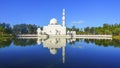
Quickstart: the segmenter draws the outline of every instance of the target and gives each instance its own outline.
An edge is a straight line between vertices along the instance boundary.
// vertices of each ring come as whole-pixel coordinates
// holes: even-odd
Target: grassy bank
[[[120,42],[120,36],[113,36],[112,38],[116,40],[119,40]]]
[[[2,40],[6,41],[4,40],[9,39],[11,38],[11,39],[15,37],[11,34],[2,34],[4,35],[0,35],[0,41],[4,41]]]

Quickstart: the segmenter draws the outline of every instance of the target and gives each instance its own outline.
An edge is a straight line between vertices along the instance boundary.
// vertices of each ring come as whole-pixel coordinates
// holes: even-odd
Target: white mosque
[[[63,9],[62,18],[62,25],[59,25],[57,19],[53,18],[51,19],[49,25],[48,26],[44,26],[43,29],[42,31],[39,27],[37,30],[38,35],[42,33],[45,33],[49,35],[66,35],[66,27],[65,22],[66,24],[65,19],[65,9]]]
[[[62,25],[59,25],[57,19],[56,18],[52,18],[50,21],[49,25],[47,26],[43,26],[43,30],[42,31],[39,27],[37,30],[37,34],[39,35],[42,34],[55,35],[62,35],[71,34],[69,33],[73,34],[77,33],[75,31],[71,31],[70,33],[70,31],[66,32],[66,22],[65,13],[65,9],[63,9],[62,16]]]

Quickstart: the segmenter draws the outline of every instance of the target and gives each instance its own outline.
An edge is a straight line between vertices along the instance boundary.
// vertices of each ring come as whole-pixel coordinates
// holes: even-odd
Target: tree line
[[[108,34],[113,35],[120,35],[120,24],[109,24],[105,23],[105,24],[102,25],[104,26],[94,27],[86,27],[83,29],[76,28],[74,25],[72,28],[67,28],[67,30],[72,31],[72,30],[76,31],[77,34],[91,34],[96,35],[94,34],[106,35],[110,35]]]
[[[105,22],[105,25],[104,23],[102,27],[98,26],[100,27],[87,27],[85,28],[85,32],[87,32],[89,34],[109,34],[116,35],[120,35],[120,24],[106,24]]]
[[[39,26],[38,26],[34,24],[17,24],[12,26],[14,27],[9,26],[11,25],[6,23],[2,22],[4,23],[0,23],[0,36],[11,34],[13,35],[22,34],[36,34],[37,32],[36,31]]]
[[[37,32],[36,31],[38,27],[38,26],[34,24],[33,25],[31,24],[17,24],[13,26],[13,33],[16,34],[36,34]]]
[[[120,24],[105,24],[107,23],[103,24],[103,26],[95,27],[86,27],[83,29],[77,28],[74,26],[70,27],[72,28],[67,28],[67,32],[68,30],[71,31],[76,31],[77,34],[99,34],[104,35],[109,34],[116,35],[120,35]],[[11,34],[15,35],[20,34],[35,34],[38,32],[36,31],[39,26],[38,26],[34,24],[19,24],[13,25],[13,27],[10,26],[10,24],[3,22],[2,24],[0,21],[0,36],[7,34]]]
[[[12,29],[10,25],[11,24],[3,23],[5,22],[1,23],[0,24],[0,37],[1,37],[5,34],[12,34]]]

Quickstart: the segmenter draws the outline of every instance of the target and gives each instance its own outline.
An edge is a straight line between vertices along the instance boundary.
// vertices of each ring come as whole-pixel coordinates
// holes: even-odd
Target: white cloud
[[[71,22],[72,25],[81,24],[85,22],[82,20],[78,21],[75,21]]]

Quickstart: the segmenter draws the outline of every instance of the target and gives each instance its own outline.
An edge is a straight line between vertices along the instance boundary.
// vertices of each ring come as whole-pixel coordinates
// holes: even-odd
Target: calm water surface
[[[11,39],[0,41],[0,68],[120,68],[120,42],[115,40],[107,40],[83,39],[73,39],[55,38],[44,39],[37,38],[39,39],[17,39],[11,40]]]

